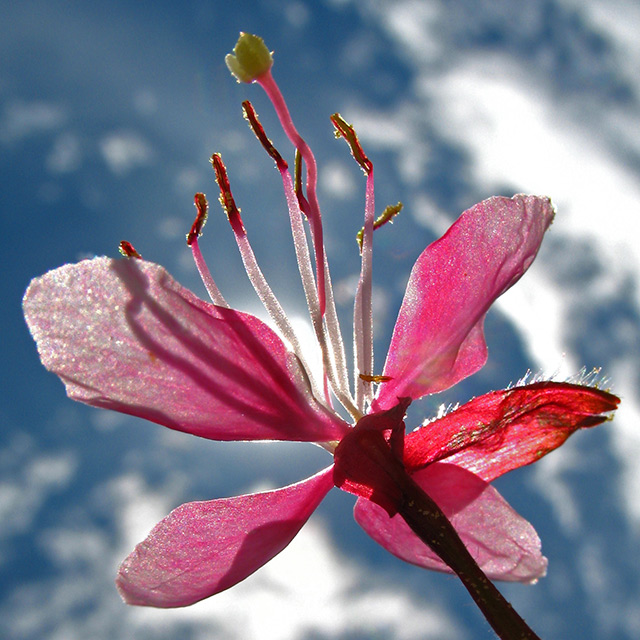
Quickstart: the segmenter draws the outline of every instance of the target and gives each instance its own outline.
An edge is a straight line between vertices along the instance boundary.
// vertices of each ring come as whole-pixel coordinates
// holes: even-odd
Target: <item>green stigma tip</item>
[[[232,52],[225,57],[225,61],[229,69],[239,82],[251,83],[269,71],[273,63],[272,55],[264,43],[263,39],[258,36],[241,32],[238,40]]]

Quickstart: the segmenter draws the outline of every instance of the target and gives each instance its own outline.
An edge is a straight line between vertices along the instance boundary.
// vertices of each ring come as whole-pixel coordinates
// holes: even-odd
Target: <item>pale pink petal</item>
[[[468,550],[488,577],[495,580],[529,582],[546,575],[547,560],[541,553],[540,541],[533,527],[513,510],[493,487],[464,469],[444,463],[436,463],[416,473],[411,476],[440,507],[452,523]],[[449,568],[418,538],[399,515],[390,518],[383,508],[365,499],[359,497],[354,512],[355,519],[373,539],[397,557],[410,563],[432,570],[450,572]]]
[[[125,559],[120,568],[116,583],[124,600],[130,604],[160,607],[179,607],[188,605],[225,590],[243,580],[269,561],[287,546],[333,486],[331,468],[327,468],[314,476],[301,482],[278,490],[204,502],[195,502],[182,505],[157,524],[146,539]]]
[[[135,415],[178,430],[217,440],[266,439],[321,441],[337,439],[347,430],[346,424],[314,401],[299,363],[272,330],[253,316],[203,302],[173,279],[162,267],[142,260],[98,258],[59,268],[33,281],[24,297],[24,312],[44,365],[63,379],[69,397],[93,405]]]
[[[483,330],[484,317],[492,302],[518,280],[534,259],[546,230],[553,218],[553,207],[547,198],[517,195],[512,198],[494,197],[480,203],[465,212],[443,237],[429,246],[418,259],[412,271],[393,334],[383,374],[393,379],[381,385],[376,407],[387,408],[394,405],[399,397],[417,398],[446,389],[481,368],[486,361],[487,351]]]
[[[505,390],[492,392],[475,398],[456,410],[406,435],[405,439],[404,462],[408,470],[416,470],[434,461],[441,460],[461,466],[488,481],[516,468],[535,462],[562,444],[577,429],[596,426],[607,420],[607,414],[616,409],[619,399],[611,394],[596,388],[566,383],[540,382]]]

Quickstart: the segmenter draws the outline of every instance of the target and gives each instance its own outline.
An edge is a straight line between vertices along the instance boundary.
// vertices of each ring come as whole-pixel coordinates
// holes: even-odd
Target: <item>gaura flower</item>
[[[350,384],[322,236],[321,217],[316,195],[316,165],[312,152],[296,131],[271,72],[271,56],[261,40],[243,33],[227,64],[242,81],[259,83],[271,98],[284,130],[296,149],[297,169],[292,179],[288,166],[265,135],[250,104],[245,102],[245,115],[282,176],[297,257],[312,323],[323,358],[323,378],[314,380],[297,337],[256,262],[220,156],[212,158],[224,208],[234,232],[248,276],[277,327],[273,329],[252,315],[230,308],[217,287],[199,250],[198,241],[207,213],[206,198],[196,194],[197,218],[187,240],[212,302],[204,302],[175,281],[161,266],[143,260],[128,242],[121,246],[128,259],[97,258],[61,267],[33,280],[24,297],[24,313],[44,365],[61,378],[71,399],[141,417],[170,428],[214,440],[279,440],[317,443],[335,456],[333,464],[310,478],[279,490],[181,505],[162,520],[122,563],[116,583],[127,603],[160,607],[182,607],[227,589],[253,573],[288,545],[333,485],[357,495],[355,519],[374,540],[401,559],[428,569],[451,571],[454,563],[435,541],[425,542],[413,496],[434,501],[482,570],[491,579],[530,582],[545,574],[547,564],[534,528],[507,504],[490,482],[510,470],[532,463],[562,444],[575,430],[601,424],[619,403],[617,397],[590,385],[539,381],[483,395],[405,435],[405,411],[412,401],[448,388],[480,369],[488,357],[482,322],[493,301],[516,282],[531,264],[555,213],[548,198],[534,196],[492,197],[466,210],[443,236],[425,249],[412,269],[381,376],[373,371],[372,296],[372,231],[400,210],[396,206],[374,221],[373,169],[352,128],[336,114],[332,120],[366,174],[365,222],[361,235],[362,268],[356,293],[354,316],[355,375]],[[306,190],[302,184],[302,167],[306,172]]]

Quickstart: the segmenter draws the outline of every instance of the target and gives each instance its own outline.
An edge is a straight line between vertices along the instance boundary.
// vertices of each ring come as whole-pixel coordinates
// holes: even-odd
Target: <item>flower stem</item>
[[[402,486],[404,501],[398,511],[399,515],[406,521],[409,526],[458,576],[497,635],[502,640],[540,640],[539,636],[535,634],[483,572],[471,555],[449,520],[438,506],[407,474]]]

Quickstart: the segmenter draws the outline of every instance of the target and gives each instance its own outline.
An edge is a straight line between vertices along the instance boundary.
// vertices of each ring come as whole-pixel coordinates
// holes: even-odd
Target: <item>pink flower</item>
[[[58,268],[32,281],[24,297],[24,312],[44,365],[61,378],[71,399],[137,416],[177,430],[215,440],[280,440],[316,442],[334,455],[335,464],[294,485],[268,492],[182,505],[162,520],[122,563],[116,584],[127,603],[163,607],[185,606],[229,588],[251,574],[286,547],[334,484],[357,495],[355,519],[378,543],[402,559],[429,569],[449,571],[449,567],[418,537],[399,513],[404,508],[403,483],[409,477],[438,504],[489,578],[528,582],[545,574],[546,564],[535,529],[509,506],[489,482],[508,471],[535,461],[564,442],[576,429],[598,425],[617,407],[617,397],[593,387],[565,383],[541,382],[488,393],[404,436],[404,415],[410,402],[448,388],[481,368],[488,357],[482,323],[491,303],[521,277],[533,260],[554,214],[549,199],[535,196],[493,197],[465,211],[444,236],[425,249],[412,270],[381,377],[374,374],[371,298],[372,237],[374,226],[373,169],[349,126],[340,119],[333,120],[367,174],[361,272],[354,311],[355,379],[350,385],[323,244],[313,155],[296,132],[268,67],[248,77],[264,87],[307,170],[306,193],[264,135],[250,105],[245,105],[251,125],[281,170],[301,276],[324,365],[322,380],[313,379],[296,335],[256,263],[220,157],[212,157],[222,199],[250,279],[274,321],[277,331],[250,315],[230,308],[217,288],[197,245],[206,214],[206,200],[197,194],[198,217],[188,239],[212,303],[204,302],[176,282],[161,266],[139,259],[97,258]],[[332,407],[335,400],[343,405],[348,422]],[[309,255],[305,218],[314,254]]]

